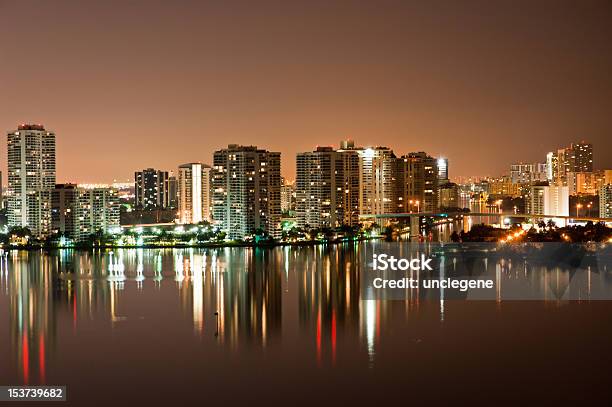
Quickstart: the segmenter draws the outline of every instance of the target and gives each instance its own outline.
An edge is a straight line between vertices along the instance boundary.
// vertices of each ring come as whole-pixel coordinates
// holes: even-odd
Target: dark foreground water
[[[612,301],[442,301],[413,298],[403,301],[360,301],[359,272],[361,244],[344,246],[259,249],[120,250],[95,253],[64,251],[50,253],[12,252],[1,260],[0,278],[0,385],[47,384],[68,385],[68,404],[79,405],[238,405],[328,405],[406,403],[551,404],[582,403],[612,399]],[[502,270],[510,276],[517,271],[507,267]]]

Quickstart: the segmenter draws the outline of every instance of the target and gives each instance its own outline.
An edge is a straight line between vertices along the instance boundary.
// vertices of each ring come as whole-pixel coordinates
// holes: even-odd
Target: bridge
[[[422,212],[400,213],[376,214],[368,214],[360,215],[360,219],[374,219],[375,221],[379,219],[397,219],[406,218],[410,219],[410,236],[416,236],[420,234],[420,218],[424,217],[428,217],[452,220],[461,215],[461,221],[465,232],[469,231],[469,222],[465,222],[465,218],[476,217],[498,217],[503,224],[502,218],[539,219],[563,219],[567,221],[572,220],[581,222],[586,221],[612,223],[612,218],[592,217],[568,216],[537,214],[521,214],[497,212],[485,212],[487,213],[478,212],[448,211],[450,212]]]
[[[612,222],[612,218],[591,217],[577,216],[546,215],[544,214],[521,214],[494,212],[488,212],[484,213],[480,212],[470,212],[452,211],[450,212],[423,212],[401,213],[377,214],[366,214],[360,215],[360,218],[367,219],[367,218],[386,219],[421,217],[452,218],[459,215],[466,217],[507,217],[529,219],[561,219],[581,221],[604,222]]]

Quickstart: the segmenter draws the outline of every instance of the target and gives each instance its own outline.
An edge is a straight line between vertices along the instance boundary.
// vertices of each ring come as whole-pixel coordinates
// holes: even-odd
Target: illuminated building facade
[[[529,201],[527,204],[527,209],[529,214],[540,215],[550,215],[552,219],[556,216],[569,216],[569,191],[567,186],[553,186],[537,185],[530,188]]]
[[[114,228],[119,227],[120,223],[120,204],[117,190],[110,188],[93,188],[89,189],[83,188],[78,188],[78,196],[76,212],[78,212],[75,241],[83,241],[88,239],[90,235],[100,232],[100,231],[105,233]]]
[[[281,178],[280,173],[281,157],[279,152],[272,152],[252,146],[243,146],[231,144],[225,149],[219,150],[214,153],[212,182],[213,194],[212,204],[215,223],[221,227],[230,239],[241,239],[261,231],[276,239],[281,236],[280,220],[281,216]]]
[[[414,152],[403,156],[397,161],[398,175],[398,212],[434,212],[438,210],[439,202],[438,189],[439,173],[437,165],[438,160],[430,156],[424,152]]]
[[[512,184],[526,184],[528,185],[534,182],[542,182],[548,180],[547,171],[547,163],[516,163],[511,165],[510,176]]]
[[[188,163],[179,166],[178,171],[177,189],[178,205],[178,215],[179,223],[184,224],[196,224],[203,221],[211,222],[211,170],[210,166],[200,163]]]
[[[397,159],[392,150],[386,147],[372,147],[374,148],[357,149],[359,160],[359,213],[363,215],[388,214],[397,212],[399,195],[397,182],[398,172]]]
[[[135,172],[135,183],[134,187],[135,193],[135,203],[136,207],[146,209],[163,209],[169,207],[168,176],[168,172],[156,170],[151,168]]]
[[[48,234],[51,224],[50,197],[50,191],[54,188],[56,180],[56,152],[55,133],[46,130],[42,125],[23,124],[18,126],[18,129],[7,134],[7,148],[8,184],[7,188],[8,210],[7,214],[9,227],[28,227],[35,237],[44,237]]]
[[[296,203],[296,214],[299,227],[321,228],[326,227],[337,227],[343,224],[352,225],[358,223],[359,207],[359,154],[353,150],[336,151],[331,147],[319,147],[314,151],[297,154]]]

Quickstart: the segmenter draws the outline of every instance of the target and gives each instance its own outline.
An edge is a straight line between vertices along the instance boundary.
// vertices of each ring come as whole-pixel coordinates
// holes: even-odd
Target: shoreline
[[[8,247],[0,249],[7,253],[11,251],[51,251],[56,250],[95,251],[100,251],[118,249],[165,249],[214,248],[244,248],[248,247],[255,248],[294,247],[304,247],[324,245],[334,245],[363,242],[367,241],[384,239],[384,235],[379,237],[373,237],[354,239],[322,241],[279,242],[256,243],[252,242],[226,242],[193,244],[178,244],[162,245],[156,244],[128,245],[78,246],[59,247],[61,246],[51,247],[42,245],[26,247]]]

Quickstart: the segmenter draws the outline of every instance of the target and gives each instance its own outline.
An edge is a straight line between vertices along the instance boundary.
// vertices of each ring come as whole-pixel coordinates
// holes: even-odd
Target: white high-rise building
[[[182,224],[196,224],[203,221],[211,222],[211,170],[210,166],[200,163],[189,163],[179,166],[178,171],[178,188],[177,192],[178,198],[178,221]]]
[[[530,192],[528,210],[530,214],[537,215],[550,215],[550,219],[555,220],[555,217],[560,216],[569,216],[569,191],[567,186],[532,186]]]
[[[7,188],[8,210],[8,227],[28,227],[35,237],[45,237],[51,228],[50,191],[55,187],[56,177],[56,154],[55,133],[46,130],[42,125],[23,124],[18,126],[18,129],[7,134],[8,183]]]

